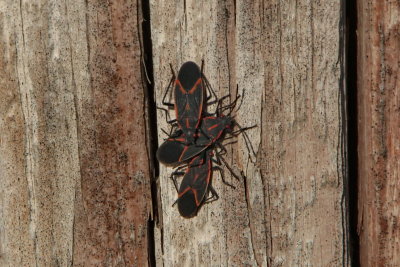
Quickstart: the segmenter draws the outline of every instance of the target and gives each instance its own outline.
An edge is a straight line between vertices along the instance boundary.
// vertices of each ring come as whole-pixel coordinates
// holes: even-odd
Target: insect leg
[[[182,176],[186,173],[185,172],[179,171],[187,166],[180,166],[182,167],[178,167],[175,171],[171,173],[170,178],[173,182],[176,190],[177,192],[179,191],[178,186],[178,184],[175,176]]]
[[[207,78],[206,78],[203,73],[204,82],[208,92],[208,95],[206,99],[207,105],[211,105],[216,103],[218,102],[218,98],[215,92],[212,88]],[[215,98],[211,101],[210,100],[211,98]]]
[[[239,175],[236,174],[227,162],[220,154],[221,153],[216,153],[215,155],[217,159],[220,163],[221,160],[223,162],[225,166],[236,179],[240,181],[240,179]],[[221,149],[226,151],[226,150],[220,143],[216,143]],[[241,172],[241,176],[244,177],[243,172]]]
[[[176,119],[170,120],[170,118],[168,110],[164,108],[160,107],[156,107],[156,108],[161,110],[164,111],[165,115],[165,117],[167,124],[172,124],[176,122]]]
[[[217,166],[215,166],[211,169],[214,171],[219,171],[220,175],[221,175],[221,179],[225,185],[226,185],[234,189],[236,188],[231,184],[226,181],[225,178],[224,174],[223,169]]]
[[[243,88],[241,101],[240,103],[238,107],[237,107],[235,112],[237,112],[240,108],[242,104],[245,97],[245,91]],[[233,111],[236,106],[236,101],[235,103],[235,107],[234,105],[228,114],[229,116],[232,112],[233,114]],[[238,84],[237,86],[237,90],[236,94],[238,95]],[[240,97],[238,96],[235,100],[236,100]]]
[[[209,190],[211,194],[211,196],[206,199],[205,199],[204,203],[209,203],[215,201],[219,199],[219,197],[217,193],[214,188],[210,185],[209,186]]]
[[[256,158],[256,154],[251,142],[250,139],[245,131],[245,130],[253,128],[258,126],[256,126],[256,125],[244,128],[242,128],[236,121],[232,122],[238,127],[240,132],[243,133],[243,137],[248,151],[249,152],[249,157],[252,163],[254,164],[255,162],[252,157]],[[250,156],[251,153],[252,156]]]
[[[172,73],[172,76],[168,85],[166,88],[163,98],[162,102],[164,106],[165,105],[169,107],[174,107],[174,104],[166,101],[166,98],[171,87],[176,78],[175,79],[175,74],[172,68],[172,65],[170,65]]]

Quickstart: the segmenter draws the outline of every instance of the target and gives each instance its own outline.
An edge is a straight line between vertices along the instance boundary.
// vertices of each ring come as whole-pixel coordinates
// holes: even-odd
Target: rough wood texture
[[[227,175],[237,190],[230,189],[222,183],[218,175],[214,174],[213,185],[220,197],[218,201],[205,205],[196,217],[189,220],[181,218],[175,207],[171,207],[177,196],[172,183],[168,178],[172,170],[161,165],[160,174],[162,218],[158,236],[157,264],[168,266],[349,266],[347,239],[346,201],[344,195],[344,171],[342,133],[341,100],[340,1],[323,0],[317,1],[214,1],[206,4],[201,1],[160,1],[152,0],[151,11],[155,85],[158,105],[161,105],[162,93],[170,78],[169,62],[177,69],[184,61],[192,60],[200,64],[203,57],[205,61],[205,73],[219,96],[235,92],[237,84],[241,95],[244,89],[243,103],[236,117],[242,127],[257,124],[258,128],[247,131],[257,154],[256,165],[249,161],[248,152],[241,136],[238,143],[230,149],[230,161],[235,169],[244,169],[247,179],[238,181]],[[167,129],[163,112],[158,113],[158,124]],[[166,135],[159,130],[159,143]]]
[[[358,228],[360,240],[360,266],[400,266],[400,241],[399,214],[400,140],[400,91],[400,72],[399,68],[400,48],[400,1],[380,1],[360,0],[358,4],[358,39],[358,77],[359,151],[359,192],[358,215]]]
[[[141,63],[141,51],[139,39],[141,8],[136,1],[117,2],[111,5],[108,1],[7,1],[0,1],[1,54],[0,59],[0,215],[0,266],[103,266],[145,266],[148,262],[148,235],[147,222],[151,212],[148,159],[146,149],[144,88],[142,84]]]

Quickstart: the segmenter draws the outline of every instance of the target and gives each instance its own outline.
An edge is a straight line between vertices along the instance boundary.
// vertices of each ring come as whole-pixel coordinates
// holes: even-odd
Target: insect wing
[[[211,160],[201,155],[193,159],[190,164],[183,178],[178,194],[178,199],[177,203],[179,212],[183,217],[188,218],[195,216],[206,195],[211,177],[212,171]]]
[[[203,119],[200,132],[195,145],[186,146],[182,152],[182,154],[179,159],[179,161],[184,162],[197,155],[203,151],[221,137],[225,129],[231,126],[232,120],[230,117],[224,117],[207,117]]]
[[[159,162],[163,164],[168,166],[172,166],[177,164],[180,162],[180,158],[182,154],[185,149],[185,145],[181,142],[174,139],[168,139],[159,147],[156,153],[156,156]]]
[[[179,158],[179,162],[185,162],[194,157],[198,155],[208,147],[208,145],[199,145],[195,144],[197,145],[191,145],[185,146]]]
[[[210,142],[214,142],[221,137],[225,129],[230,128],[233,120],[231,117],[227,116],[222,116],[218,117],[207,117],[203,118],[202,124],[201,127],[201,134],[205,136],[206,138],[207,139],[212,141]],[[204,138],[199,137],[198,143],[204,140]]]
[[[182,130],[190,140],[195,132],[199,125],[201,118],[204,100],[204,90],[201,72],[198,66],[193,62],[185,62],[182,66],[179,72],[178,77],[175,83],[175,109],[177,122]]]

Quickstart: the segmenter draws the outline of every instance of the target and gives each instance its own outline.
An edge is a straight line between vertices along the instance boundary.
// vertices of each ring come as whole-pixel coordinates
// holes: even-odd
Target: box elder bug
[[[221,108],[219,103],[216,113],[219,117],[206,117],[202,119],[200,130],[198,131],[195,145],[191,145],[185,144],[185,138],[182,131],[178,130],[159,147],[156,154],[158,161],[169,166],[175,166],[184,163],[221,139],[225,132],[229,133],[233,136],[243,132],[246,144],[247,145],[248,137],[244,131],[253,127],[242,128],[229,114],[225,116],[223,115],[219,115],[220,111],[230,107],[233,108],[239,96],[232,103]],[[233,126],[239,126],[239,131],[232,132]],[[247,146],[251,147],[251,144]]]
[[[197,213],[202,204],[210,200],[218,200],[218,195],[211,185],[211,180],[213,171],[219,171],[223,182],[232,187],[234,187],[224,180],[224,174],[221,168],[217,166],[213,166],[212,162],[219,164],[221,163],[217,160],[212,159],[214,155],[212,149],[209,149],[192,159],[185,172],[175,171],[172,175],[175,186],[178,192],[178,199],[174,202],[178,204],[178,210],[182,217],[189,218],[194,217]],[[174,176],[180,176],[183,175],[183,178],[179,188],[179,190]],[[213,194],[210,198],[206,199],[206,196],[209,191]]]
[[[176,119],[168,122],[172,123],[176,122],[178,126],[182,131],[186,144],[194,144],[197,131],[200,125],[203,114],[205,114],[205,100],[210,99],[212,93],[216,99],[215,94],[209,86],[207,81],[203,74],[203,62],[201,69],[194,62],[188,61],[182,65],[178,73],[178,77],[176,78],[171,66],[172,78],[166,89],[162,102],[165,105],[169,107],[174,107]],[[173,82],[175,87],[174,92],[174,104],[167,102],[166,98]],[[210,95],[206,97],[205,87],[208,88]],[[207,104],[215,103],[214,101]]]
[[[244,131],[256,126],[243,128],[230,116],[239,97],[225,107],[220,107],[222,100],[230,96],[225,96],[218,100],[208,81],[203,74],[203,63],[201,69],[193,62],[187,62],[182,65],[176,79],[172,69],[172,77],[163,97],[163,103],[169,107],[174,107],[176,120],[166,121],[173,126],[167,140],[157,149],[157,157],[160,162],[166,165],[177,166],[184,164],[172,173],[171,177],[178,192],[178,198],[176,202],[180,213],[183,217],[190,218],[196,215],[201,205],[211,199],[218,199],[218,195],[210,184],[213,170],[220,171],[223,182],[229,186],[233,186],[225,182],[223,170],[218,166],[212,166],[213,161],[221,166],[221,160],[236,179],[240,179],[221,155],[220,151],[227,153],[221,142],[229,138],[223,139],[224,134],[228,133],[233,137],[239,133],[243,133],[246,145],[249,150],[249,146],[254,154],[249,138]],[[207,101],[214,95],[218,104],[216,112],[211,114],[206,111],[207,105],[214,103]],[[174,85],[174,104],[165,101],[172,85]],[[178,190],[178,187],[175,176],[184,176]],[[229,115],[220,115],[225,109],[230,109]],[[208,199],[204,198],[209,191],[213,195]],[[232,132],[234,126],[240,127],[238,131]],[[205,92],[205,88],[209,89],[209,97]],[[168,111],[163,109],[166,113],[168,119]],[[221,149],[217,153],[217,147]],[[181,169],[187,169],[183,173]],[[171,134],[175,127],[175,132]]]
[[[181,164],[202,152],[204,150],[209,146],[216,142],[221,136],[224,132],[225,129],[230,129],[232,122],[232,118],[228,116],[223,116],[219,117],[209,117],[203,118],[201,129],[199,132],[195,145],[188,145],[184,143],[185,139],[182,133],[177,137],[171,137],[164,142],[158,149],[156,154],[158,161],[164,164],[172,166]]]

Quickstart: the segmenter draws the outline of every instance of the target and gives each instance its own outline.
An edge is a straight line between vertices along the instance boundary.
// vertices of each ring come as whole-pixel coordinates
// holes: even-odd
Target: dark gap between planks
[[[143,70],[143,76],[145,95],[147,103],[147,114],[148,126],[147,137],[150,139],[148,143],[149,147],[150,175],[152,207],[153,213],[153,218],[149,217],[148,222],[148,260],[149,266],[156,266],[155,245],[155,237],[154,235],[155,227],[158,222],[159,217],[158,210],[158,193],[157,178],[159,175],[159,166],[155,156],[158,147],[157,124],[156,103],[154,97],[153,57],[152,50],[151,28],[150,19],[150,5],[149,0],[142,0],[141,4],[143,20],[141,21],[142,41],[143,48],[142,55],[144,66],[142,66]]]
[[[348,164],[349,215],[350,245],[352,266],[356,267],[360,266],[359,251],[359,236],[357,231],[358,217],[358,124],[357,101],[357,36],[356,32],[357,28],[357,11],[357,0],[346,0],[346,47],[345,51],[346,63],[345,69],[346,73],[347,107],[347,136]]]

